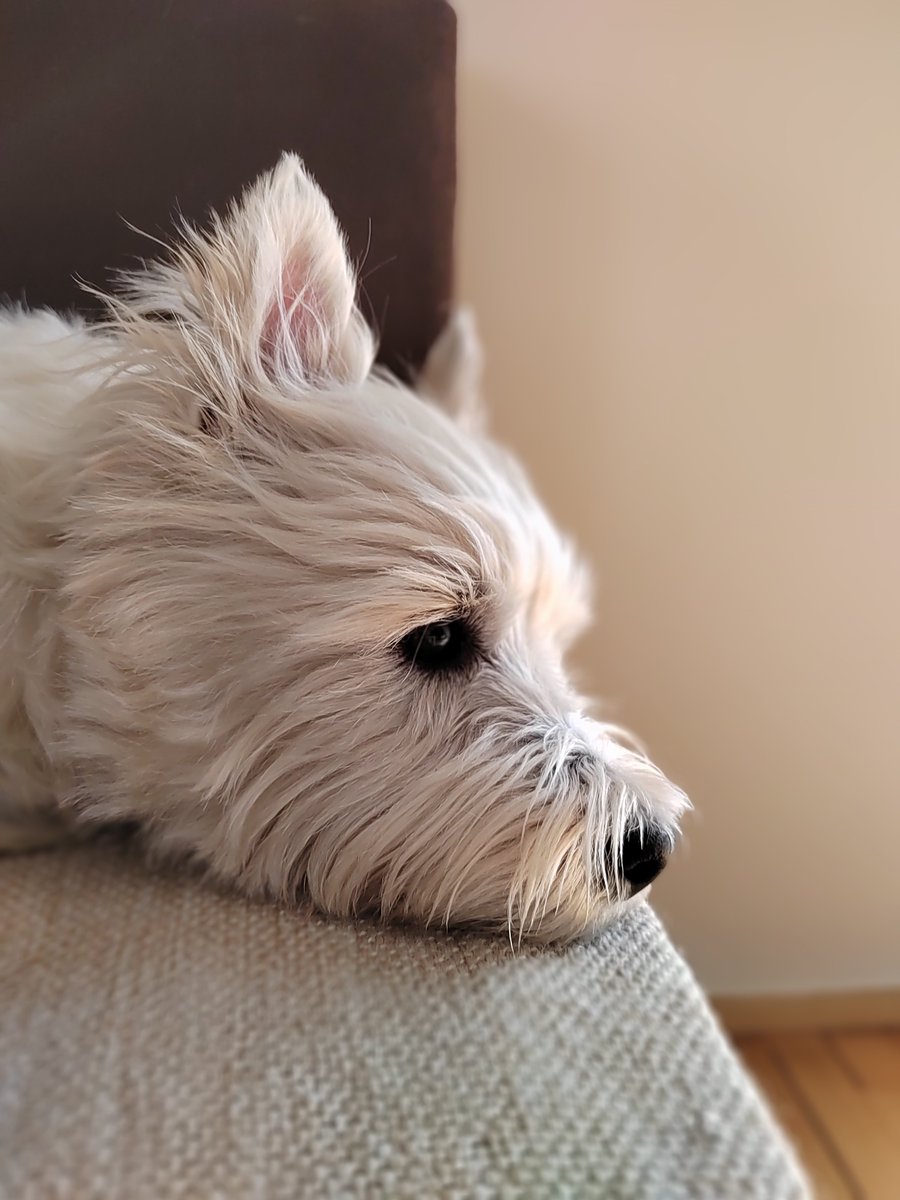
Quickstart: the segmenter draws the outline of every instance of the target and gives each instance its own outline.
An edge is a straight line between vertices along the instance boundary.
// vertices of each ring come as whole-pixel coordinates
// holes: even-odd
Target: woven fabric
[[[0,957],[0,1195],[11,1200],[281,1200],[304,1198],[604,1197],[610,1200],[800,1199],[808,1194],[783,1139],[715,1025],[697,987],[648,907],[642,906],[591,944],[562,951],[514,950],[499,940],[449,937],[330,923],[311,915],[283,912],[218,893],[195,878],[150,874],[125,846],[100,843],[68,851],[1,860],[2,946]]]

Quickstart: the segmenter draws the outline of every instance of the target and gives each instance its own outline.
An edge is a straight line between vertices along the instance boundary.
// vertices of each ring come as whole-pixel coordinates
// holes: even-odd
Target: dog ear
[[[268,381],[313,387],[359,383],[369,374],[374,356],[374,337],[356,305],[356,279],[338,223],[326,198],[296,155],[285,153],[272,171],[261,176],[223,216],[213,216],[208,230],[185,227],[172,257],[128,278],[124,300],[112,302],[117,316],[140,333],[140,322],[164,316],[170,331],[175,325],[182,344],[178,356],[201,377],[200,382],[228,406],[227,394]]]
[[[230,216],[238,257],[254,263],[252,307],[245,328],[252,333],[265,369],[271,375],[285,374],[314,382],[360,383],[369,374],[374,356],[374,338],[356,304],[356,280],[344,239],[328,200],[295,154],[285,154],[271,173],[260,180]]]
[[[430,349],[417,383],[418,390],[428,399],[432,400],[468,430],[482,433],[486,424],[486,413],[482,404],[481,391],[483,355],[474,317],[470,310],[461,308],[454,311],[444,328]]]

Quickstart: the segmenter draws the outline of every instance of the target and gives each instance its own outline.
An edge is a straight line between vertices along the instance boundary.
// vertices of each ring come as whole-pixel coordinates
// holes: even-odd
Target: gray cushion
[[[223,895],[194,877],[149,872],[126,845],[109,841],[64,851],[0,860],[2,946],[0,1195],[27,1199],[200,1197],[271,1200],[305,1197],[485,1197],[798,1198],[807,1194],[792,1156],[712,1019],[698,988],[649,908],[642,905],[591,944],[562,951],[514,950],[504,941],[344,925]]]

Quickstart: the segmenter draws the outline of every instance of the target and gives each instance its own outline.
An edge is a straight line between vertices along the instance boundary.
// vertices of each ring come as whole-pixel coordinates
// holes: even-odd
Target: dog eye
[[[463,617],[431,623],[415,628],[400,641],[400,651],[406,662],[427,673],[437,673],[459,669],[471,662],[478,650],[471,627]]]

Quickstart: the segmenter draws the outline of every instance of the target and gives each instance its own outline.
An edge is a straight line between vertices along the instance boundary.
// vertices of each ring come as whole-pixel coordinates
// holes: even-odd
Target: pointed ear
[[[482,432],[486,425],[486,416],[481,397],[483,357],[474,317],[470,310],[461,307],[453,313],[430,350],[417,383],[418,388],[425,397],[435,402],[471,432]]]
[[[127,296],[119,315],[131,320],[163,314],[181,331],[187,356],[194,358],[208,384],[225,383],[233,390],[244,383],[287,382],[309,386],[360,382],[369,374],[374,356],[374,339],[355,303],[356,283],[344,240],[328,201],[296,155],[285,153],[273,170],[260,177],[223,217],[214,216],[207,231],[187,227],[172,259],[130,278]]]

